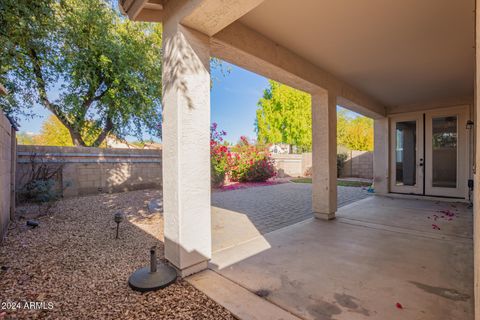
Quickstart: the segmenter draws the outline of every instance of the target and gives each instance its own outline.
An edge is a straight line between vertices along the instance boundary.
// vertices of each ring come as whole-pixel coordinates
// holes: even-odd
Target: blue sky
[[[217,123],[219,129],[227,132],[226,140],[230,142],[235,143],[239,140],[240,136],[244,135],[250,138],[255,138],[254,125],[258,100],[262,97],[264,91],[268,85],[268,79],[231,64],[227,63],[223,63],[223,69],[215,68],[212,71],[213,86],[211,92],[211,121]],[[40,131],[43,121],[51,114],[40,106],[35,106],[33,111],[37,116],[32,119],[21,119],[20,124],[20,130],[24,132],[38,133]],[[50,94],[51,98],[55,98],[59,93],[54,88]],[[136,137],[126,137],[130,141],[136,140]],[[143,138],[150,138],[146,136]]]
[[[217,123],[219,129],[227,132],[226,140],[233,143],[237,142],[242,135],[252,138],[256,137],[254,130],[254,123],[256,116],[257,102],[263,95],[263,91],[268,87],[268,79],[231,64],[225,63],[223,67],[230,69],[229,73],[223,76],[220,69],[212,70],[213,85],[211,93],[211,121]]]

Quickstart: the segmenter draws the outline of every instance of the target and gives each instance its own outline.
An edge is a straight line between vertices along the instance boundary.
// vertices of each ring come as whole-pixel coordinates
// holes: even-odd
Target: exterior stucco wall
[[[62,174],[57,178],[59,185],[63,186],[63,197],[70,197],[109,192],[118,192],[156,187],[160,187],[162,183],[162,156],[160,150],[122,149],[110,149],[75,147],[22,146],[17,147],[17,172],[16,176],[17,188],[21,188],[25,182],[30,171],[31,156],[35,154],[36,161],[54,165],[63,164]]]
[[[480,320],[480,232],[480,204],[479,189],[480,187],[478,171],[478,165],[480,162],[480,131],[477,126],[480,122],[479,101],[480,79],[480,55],[479,51],[480,47],[480,10],[479,1],[477,0],[476,3],[476,57],[475,100],[473,113],[474,117],[475,127],[474,133],[475,137],[474,166],[475,170],[474,175],[474,224],[474,285],[475,320]]]
[[[12,150],[15,146],[15,134],[8,119],[1,112],[0,117],[0,242],[2,241],[6,233],[11,214],[11,203],[12,181],[12,177],[11,173],[14,169],[12,163]]]

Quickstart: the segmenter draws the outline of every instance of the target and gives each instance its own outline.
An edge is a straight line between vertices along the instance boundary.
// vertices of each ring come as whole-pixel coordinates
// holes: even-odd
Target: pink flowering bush
[[[227,173],[229,169],[229,160],[231,156],[230,152],[225,144],[223,138],[226,134],[226,131],[217,131],[217,123],[212,123],[210,130],[211,137],[210,141],[211,161],[211,183],[213,188],[218,188],[223,186],[225,182],[225,178]]]
[[[254,145],[249,142],[247,138],[242,136],[240,141],[232,150],[232,152],[229,158],[229,170],[228,174],[231,181],[246,182],[263,182],[276,175],[273,159],[271,158],[270,154],[266,148]]]
[[[246,137],[242,137],[239,143],[230,150],[223,139],[227,133],[224,131],[219,131],[215,122],[210,127],[211,138],[210,142],[211,158],[211,183],[213,188],[221,188],[224,184],[227,176],[231,182],[263,182],[276,175],[273,161],[267,149],[263,147],[252,145]]]

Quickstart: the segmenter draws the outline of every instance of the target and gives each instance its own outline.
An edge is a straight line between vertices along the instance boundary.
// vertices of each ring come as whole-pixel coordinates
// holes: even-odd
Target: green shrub
[[[60,194],[56,188],[56,183],[54,179],[49,179],[47,180],[35,180],[31,181],[24,186],[21,191],[22,195],[25,200],[38,203],[45,203],[57,200],[60,198]]]
[[[337,154],[337,177],[340,177],[342,169],[344,168],[346,159],[347,159],[348,155],[344,153],[341,153]]]
[[[223,186],[225,182],[225,178],[228,170],[228,163],[230,156],[231,156],[227,146],[223,142],[223,138],[227,133],[224,131],[217,131],[217,123],[212,123],[210,130],[211,137],[210,141],[211,175],[211,188],[219,188]]]
[[[231,181],[248,182],[263,182],[276,175],[276,171],[274,166],[274,162],[266,148],[250,144],[246,137],[241,137],[241,141],[233,148],[233,152],[229,166],[229,177]]]

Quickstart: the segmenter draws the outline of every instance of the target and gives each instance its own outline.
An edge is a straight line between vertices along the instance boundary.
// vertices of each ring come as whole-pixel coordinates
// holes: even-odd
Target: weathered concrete
[[[336,93],[324,90],[320,90],[312,94],[312,207],[316,217],[322,219],[329,220],[334,218],[337,207],[337,169],[336,158],[337,152],[336,129],[336,105]]]
[[[226,308],[236,317],[243,320],[299,320],[301,319],[275,305],[268,302],[260,296],[261,292],[255,294],[212,271],[207,270],[187,278],[188,282],[203,292],[212,299]]]
[[[420,319],[425,320],[452,319],[473,320],[473,265],[471,229],[472,213],[464,204],[415,200],[404,200],[377,196],[368,198],[339,209],[336,220],[332,222],[312,219],[273,232],[233,248],[214,253],[210,266],[218,273],[252,292],[266,292],[266,299],[304,319]],[[440,219],[436,222],[442,230],[432,230],[432,220],[427,217],[446,209],[459,212],[451,221]],[[396,302],[402,304],[403,309],[396,308]]]
[[[210,65],[209,38],[179,24],[177,16],[171,16],[164,21],[163,52],[163,173],[165,257],[178,268],[182,276],[197,272],[206,267],[206,262],[211,255],[210,162]]]

